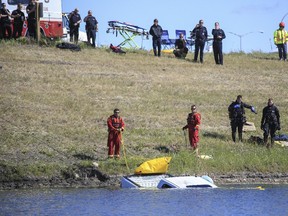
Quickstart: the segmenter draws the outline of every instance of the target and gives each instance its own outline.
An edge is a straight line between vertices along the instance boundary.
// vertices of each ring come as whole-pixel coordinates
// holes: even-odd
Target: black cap
[[[117,108],[115,108],[114,111],[114,113],[120,113],[120,110]]]

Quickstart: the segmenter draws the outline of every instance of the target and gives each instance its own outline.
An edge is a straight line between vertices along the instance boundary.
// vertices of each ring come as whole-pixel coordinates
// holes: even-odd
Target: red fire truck
[[[39,3],[43,3],[43,17],[40,18],[40,30],[41,34],[49,38],[53,38],[62,37],[63,35],[62,11],[62,4],[61,0],[38,0]],[[0,4],[4,3],[6,4],[6,8],[12,13],[12,11],[17,9],[17,3],[21,3],[23,6],[22,10],[27,18],[26,8],[30,1],[31,0],[0,0]],[[27,21],[23,24],[23,28],[22,35],[24,36],[28,35],[28,28]],[[13,24],[13,17],[11,20]]]

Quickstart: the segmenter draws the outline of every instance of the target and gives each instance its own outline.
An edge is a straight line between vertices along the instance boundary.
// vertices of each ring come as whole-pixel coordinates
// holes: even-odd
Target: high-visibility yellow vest
[[[274,34],[274,43],[277,44],[283,44],[288,42],[288,32],[286,30],[282,29],[279,29],[275,31]]]

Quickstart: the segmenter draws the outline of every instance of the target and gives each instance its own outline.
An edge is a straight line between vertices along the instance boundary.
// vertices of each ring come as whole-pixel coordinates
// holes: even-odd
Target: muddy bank
[[[105,187],[114,188],[120,188],[120,183],[121,175],[116,175],[110,176],[106,175],[95,169],[85,170],[80,176],[66,176],[66,178],[61,177],[43,178],[38,178],[28,177],[20,180],[14,181],[0,181],[0,189],[3,190],[16,189],[39,188],[90,188],[101,188]],[[288,173],[270,173],[270,174],[242,172],[243,173],[225,174],[211,174],[209,175],[214,181],[216,185],[243,184],[288,184]]]

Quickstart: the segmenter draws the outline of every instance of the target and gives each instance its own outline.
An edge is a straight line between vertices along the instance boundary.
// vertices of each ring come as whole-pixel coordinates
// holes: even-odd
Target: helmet
[[[284,22],[280,22],[279,25],[279,27],[285,27],[285,23]]]

